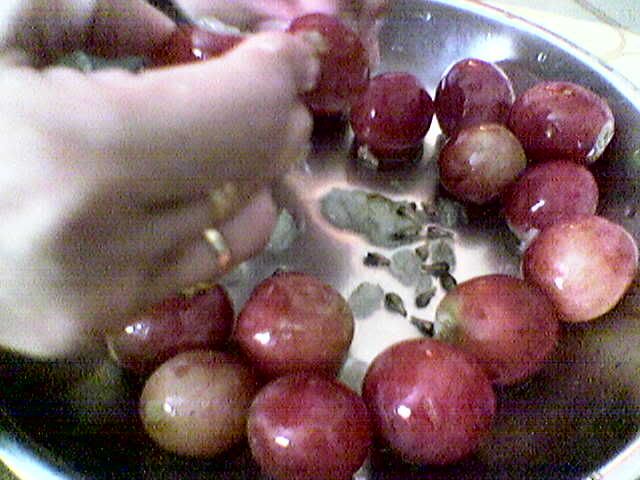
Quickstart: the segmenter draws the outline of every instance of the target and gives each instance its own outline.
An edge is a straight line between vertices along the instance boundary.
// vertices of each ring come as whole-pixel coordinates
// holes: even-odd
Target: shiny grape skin
[[[496,398],[490,381],[479,364],[465,352],[439,341],[428,338],[401,341],[386,349],[376,357],[368,369],[363,382],[363,398],[369,410],[374,428],[374,435],[404,461],[414,464],[446,465],[456,462],[473,453],[490,433],[496,410]]]
[[[239,314],[235,331],[233,336],[238,345],[258,370],[268,377],[301,371],[318,371],[335,375],[342,365],[354,334],[354,322],[352,313],[346,301],[334,288],[311,275],[302,272],[284,271],[275,274],[259,283],[254,289]]]
[[[539,286],[550,298],[562,316],[562,320],[569,322],[584,322],[596,319],[614,308],[632,284],[637,272],[638,260],[638,250],[635,240],[622,226],[602,217],[594,215],[583,215],[553,224],[541,232],[525,251],[522,262],[523,277],[528,281]]]
[[[243,41],[243,35],[209,31],[194,25],[180,25],[167,40],[158,46],[149,56],[150,66],[168,66],[200,61],[219,56]]]
[[[263,471],[276,480],[350,480],[367,458],[371,445],[371,425],[366,407],[360,396],[337,381],[315,374],[296,374],[279,378],[263,388],[256,397],[250,408],[247,425],[247,435],[252,455]]]
[[[179,354],[161,365],[146,381],[140,400],[140,416],[145,429],[154,442],[166,450],[180,455],[205,458],[216,456],[246,439],[246,421],[250,405],[259,389],[259,383],[253,371],[236,356],[221,352],[197,350]]]
[[[450,138],[441,149],[438,159],[441,185],[460,201],[478,205],[486,204],[498,198],[502,193],[518,176],[526,168],[527,160],[523,149],[516,137],[503,125],[492,123],[474,125],[461,129],[455,136]]]
[[[459,284],[445,295],[437,307],[434,338],[447,342],[475,356],[495,385],[510,385],[523,381],[540,370],[550,358],[558,343],[560,327],[558,314],[550,300],[541,290],[516,277],[499,274],[491,274],[473,278]]]
[[[352,107],[350,115],[350,122],[358,143],[367,146],[373,154],[383,157],[394,157],[414,148],[422,142],[430,127],[434,112],[433,101],[424,87],[413,74],[402,72],[387,72],[379,75],[371,79],[365,92],[357,98]]]
[[[511,81],[502,69],[493,63],[475,58],[466,58],[452,65],[442,77],[436,89],[435,98],[435,109],[437,119],[443,133],[448,136],[452,135],[458,130],[467,126],[480,123],[494,123],[507,124],[509,113],[515,99],[515,94]]]
[[[342,116],[347,114],[353,102],[365,89],[369,78],[369,58],[365,48],[358,35],[335,16],[319,13],[312,13],[295,18],[287,30],[292,33],[303,32],[317,32],[321,34],[326,44],[326,49],[320,56],[320,73],[316,87],[310,92],[304,94],[304,98],[311,111],[317,116]]]
[[[200,349],[220,349],[230,338],[235,320],[234,306],[225,287],[219,284],[195,286],[190,292],[185,292],[169,297],[130,319],[125,327],[107,335],[107,342],[111,356],[121,367],[140,375],[148,374],[170,357],[187,350]]]
[[[595,214],[598,205],[599,195],[598,186],[593,175],[585,166],[569,161],[549,161],[530,166],[518,180],[511,185],[503,197],[503,213],[509,227],[516,236],[527,242],[533,239],[537,233],[552,224],[570,217],[583,214]]]
[[[521,142],[529,159],[533,161],[570,160],[578,163],[591,164],[599,158],[613,136],[615,124],[613,114],[605,99],[588,89],[575,83],[559,81],[547,81],[536,84],[517,98],[511,110],[508,125]]]

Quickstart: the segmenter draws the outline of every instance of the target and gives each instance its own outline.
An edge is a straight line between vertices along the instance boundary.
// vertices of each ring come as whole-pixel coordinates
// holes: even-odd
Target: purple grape
[[[212,58],[218,57],[242,42],[244,36],[237,34],[212,32],[194,25],[180,25],[168,39],[157,47],[150,55],[151,66],[167,66],[206,60]]]
[[[315,89],[304,95],[305,100],[313,113],[317,116],[338,116],[347,114],[354,100],[366,87],[369,76],[369,64],[368,55],[359,37],[337,17],[321,13],[313,13],[294,18],[287,31],[294,33],[304,31],[312,31],[320,33],[326,43],[326,51],[320,55],[320,75]]]
[[[561,160],[570,160],[578,163],[591,164],[599,158],[614,135],[614,116],[606,100],[587,88],[571,82],[555,81],[544,81],[533,86],[517,98],[511,110],[508,125],[522,144],[529,159],[536,161]]]
[[[469,58],[460,61],[453,65],[444,75],[437,86],[435,97],[435,106],[436,116],[443,133],[448,136],[453,135],[459,129],[475,124],[488,122],[506,124],[510,111],[515,99],[513,87],[510,80],[502,69],[493,63],[474,58]]]
[[[358,144],[367,146],[373,154],[384,158],[393,157],[402,157],[405,152],[413,150],[421,144],[431,124],[434,112],[433,102],[428,93],[417,78],[410,73],[396,72],[388,72],[372,78],[366,90],[353,104],[350,117],[351,124]]]
[[[280,272],[260,282],[255,288],[239,314],[234,337],[241,349],[260,372],[270,377],[301,371],[320,371],[324,373],[336,374],[343,362],[354,334],[354,319],[346,300],[332,287],[309,274],[298,272]]]
[[[507,191],[503,198],[503,212],[510,229],[522,240],[531,241],[539,231],[554,223],[580,214],[595,214],[599,196],[597,182],[592,173],[585,167],[570,161],[551,161],[536,164],[527,168],[524,173]]]
[[[524,151],[518,140],[505,126],[493,123],[473,125],[459,130],[455,136],[450,138],[441,150],[438,160],[440,172],[440,181],[444,188],[461,201],[480,205],[487,203],[499,197],[504,190],[512,183],[525,168],[527,163]]]
[[[247,425],[248,440],[253,456],[264,472],[275,480],[350,480],[367,458],[371,444],[371,429],[369,417],[365,404],[358,395],[337,381],[315,374],[298,374],[278,378],[266,386],[259,392],[250,408]]]
[[[634,239],[622,226],[597,215],[583,215],[555,223],[542,231],[525,251],[522,267],[524,278],[542,289],[550,298],[566,322],[583,322],[595,319],[613,309],[632,284],[637,272],[638,262],[638,248]]]
[[[558,315],[552,303],[541,290],[516,277],[498,274],[492,274],[473,278],[459,284],[445,295],[437,308],[434,338],[445,341],[474,355],[482,365],[495,385],[508,385],[523,381],[543,367],[557,345],[559,336],[559,324]]]
[[[430,338],[402,341],[386,349],[375,358],[367,371],[363,385],[363,398],[370,412],[374,427],[374,434],[403,460],[411,463],[442,465],[456,462],[473,453],[490,432],[496,409],[496,398],[490,382],[480,365],[466,352]]]
[[[218,284],[199,286],[169,297],[130,319],[125,327],[107,335],[107,341],[111,355],[116,362],[124,368],[141,375],[149,374],[164,361],[183,351],[198,349],[219,349],[230,339],[235,319],[235,314],[232,302],[225,288]]]

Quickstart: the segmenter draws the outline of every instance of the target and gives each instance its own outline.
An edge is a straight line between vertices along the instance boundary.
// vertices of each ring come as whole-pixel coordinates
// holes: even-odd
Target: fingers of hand
[[[320,65],[318,56],[322,46],[321,41],[311,35],[292,35],[276,32],[264,32],[252,36],[240,44],[235,52],[231,52],[229,56],[245,57],[249,62],[249,57],[262,65],[259,65],[269,70],[277,69],[289,72],[294,81],[297,93],[303,93],[312,89],[315,85],[319,73]]]
[[[237,215],[220,224],[210,223],[210,202],[199,202],[176,210],[157,214],[152,218],[140,218],[135,222],[139,229],[128,232],[128,238],[121,234],[112,242],[105,236],[85,242],[82,249],[69,247],[74,256],[64,263],[64,277],[67,284],[56,282],[55,299],[52,303],[52,283],[40,277],[33,283],[45,287],[30,294],[23,305],[20,295],[12,299],[12,311],[4,311],[6,323],[0,333],[0,344],[29,355],[47,358],[63,357],[86,353],[88,349],[95,349],[105,326],[122,321],[138,310],[197,282],[210,281],[259,252],[268,241],[276,220],[276,208],[269,192],[264,190],[254,196]],[[214,224],[220,235],[221,245],[211,245],[203,233]],[[21,276],[18,285],[28,285],[28,276],[35,273],[27,268]],[[13,320],[10,314],[14,310],[22,313]],[[92,238],[91,232],[86,232],[87,238]],[[23,291],[31,291],[32,284]],[[25,329],[25,324],[34,327]],[[49,244],[48,249],[57,247]]]
[[[260,251],[268,241],[277,218],[277,210],[269,192],[264,189],[238,214],[216,228],[230,252],[231,259],[230,263],[219,255],[224,255],[223,248],[211,244],[204,234],[206,226],[201,230],[201,235],[184,245],[176,254],[164,259],[158,259],[156,264],[150,265],[147,274],[147,285],[142,302],[154,302],[177,290],[202,281],[208,281],[228,271],[232,266],[240,264]]]
[[[256,30],[257,26],[262,22],[270,20],[289,20],[294,14],[294,10],[297,2],[289,0],[236,0],[232,1],[226,0],[177,0],[178,5],[190,18],[198,18],[208,16],[212,16],[224,22],[235,26],[246,31]]]
[[[112,72],[94,74],[91,88],[94,96],[104,99],[104,109],[112,112],[113,124],[103,128],[99,137],[91,137],[101,141],[96,150],[113,152],[122,159],[124,174],[134,178],[140,172],[152,172],[156,178],[197,178],[212,181],[261,179],[265,183],[282,173],[284,164],[292,159],[281,159],[281,152],[292,153],[292,142],[299,152],[304,152],[310,139],[310,117],[302,108],[299,93],[313,86],[319,67],[314,47],[304,39],[281,33],[266,33],[253,36],[219,59],[176,67],[150,70],[135,76]],[[80,138],[86,137],[78,132]]]
[[[7,6],[0,7],[0,49],[18,48],[27,52],[35,64],[42,65],[50,63],[58,56],[80,49],[109,56],[122,55],[142,55],[171,34],[176,25],[168,18],[143,0],[95,0],[91,1],[61,0],[54,2],[47,0],[23,0],[10,2]]]
[[[256,181],[236,182],[228,181],[220,185],[209,190],[209,199],[211,210],[211,216],[210,221],[214,224],[220,224],[229,219],[242,209],[254,199],[256,192],[260,191],[260,183]]]
[[[116,57],[130,55],[144,55],[151,51],[172,33],[176,25],[166,16],[143,0],[98,0],[87,27],[87,34],[84,48],[91,53],[108,57]]]

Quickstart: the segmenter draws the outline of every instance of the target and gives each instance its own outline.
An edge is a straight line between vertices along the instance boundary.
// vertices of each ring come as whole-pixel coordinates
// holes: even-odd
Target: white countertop
[[[596,56],[640,87],[640,0],[471,0],[481,4],[485,4],[502,9],[526,19],[543,27],[566,39]]]

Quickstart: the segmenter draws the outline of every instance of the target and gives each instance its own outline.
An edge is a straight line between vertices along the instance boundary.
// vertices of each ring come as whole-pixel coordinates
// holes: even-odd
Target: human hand
[[[0,210],[4,225],[0,233],[0,346],[47,359],[95,350],[105,330],[139,309],[197,281],[210,280],[222,272],[203,236],[203,229],[215,227],[225,236],[235,264],[260,251],[270,235],[277,211],[266,187],[307,151],[311,128],[311,116],[299,100],[299,94],[313,87],[318,67],[314,48],[300,38],[275,32],[251,36],[220,59],[139,73],[110,70],[85,74],[63,67],[44,67],[66,52],[79,49],[106,56],[143,55],[169,37],[176,25],[142,0],[20,0],[0,9],[0,142],[4,153],[0,171]],[[233,191],[232,206],[214,216],[208,194],[215,187]]]
[[[358,33],[369,53],[371,66],[376,66],[379,61],[378,34],[382,20],[389,7],[389,0],[238,0],[234,1],[224,0],[173,0],[190,18],[213,17],[222,22],[236,27],[244,31],[252,31],[284,29],[292,19],[303,14],[318,12],[337,15],[354,30]]]

